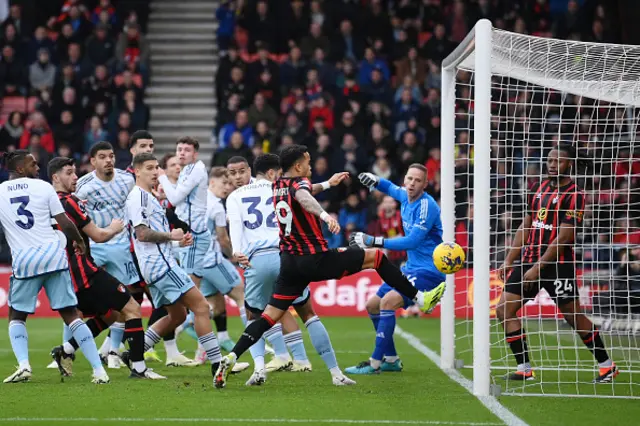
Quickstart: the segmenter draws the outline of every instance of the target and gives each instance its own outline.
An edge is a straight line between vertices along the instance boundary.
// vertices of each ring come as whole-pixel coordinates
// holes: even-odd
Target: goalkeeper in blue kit
[[[437,301],[442,297],[445,289],[445,275],[435,268],[432,255],[436,246],[442,243],[442,226],[439,206],[431,196],[424,192],[427,185],[427,170],[422,164],[411,164],[404,179],[404,187],[399,187],[387,180],[368,173],[359,174],[360,182],[371,190],[376,189],[392,197],[401,203],[401,214],[405,236],[387,239],[358,232],[351,235],[350,244],[365,248],[376,247],[392,250],[406,250],[408,259],[401,270],[408,279],[417,289],[427,293],[433,293],[432,297]],[[377,374],[382,371],[402,371],[402,364],[396,352],[393,336],[396,323],[395,313],[397,309],[410,306],[414,303],[384,282],[375,295],[367,301],[367,309],[376,331],[375,349],[369,360],[348,368],[344,371],[351,374]]]

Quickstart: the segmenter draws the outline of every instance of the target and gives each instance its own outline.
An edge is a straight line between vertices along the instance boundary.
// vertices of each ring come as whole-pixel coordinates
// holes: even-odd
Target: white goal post
[[[462,368],[465,375],[473,375],[473,391],[480,396],[501,393],[514,395],[640,398],[640,306],[630,282],[629,257],[637,246],[631,236],[640,224],[640,190],[634,187],[640,184],[640,145],[635,142],[640,129],[640,46],[601,44],[536,37],[495,29],[488,20],[480,20],[459,46],[442,62],[441,201],[444,241],[453,241],[465,234],[469,240],[467,269],[447,277],[447,289],[441,303],[441,367],[445,369]],[[585,222],[575,243],[580,273],[580,301],[592,321],[597,325],[609,352],[621,372],[619,381],[604,385],[590,384],[599,367],[579,337],[563,322],[552,301],[542,298],[523,308],[520,314],[528,339],[531,362],[539,377],[535,381],[507,384],[499,377],[517,367],[494,313],[501,286],[494,276],[525,213],[527,183],[544,178],[545,156],[559,140],[583,146],[595,164],[587,177],[574,177],[586,194]],[[617,275],[626,262],[627,276]]]

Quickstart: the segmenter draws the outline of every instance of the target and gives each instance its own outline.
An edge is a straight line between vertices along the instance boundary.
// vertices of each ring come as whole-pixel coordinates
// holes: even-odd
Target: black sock
[[[514,355],[518,365],[529,363],[529,359],[528,350],[526,339],[526,335],[523,329],[518,330],[510,333],[505,333],[505,337],[509,345],[511,350]]]
[[[227,331],[227,315],[226,311],[218,315],[216,315],[212,318],[215,324],[217,332],[222,332]]]
[[[166,334],[163,338],[164,341],[170,341],[175,339],[175,330],[172,330]]]
[[[381,250],[376,253],[376,259],[374,267],[384,282],[385,282],[402,294],[412,300],[416,297],[418,291],[408,280],[400,270],[389,261],[387,257]]]
[[[608,360],[609,356],[602,340],[598,329],[594,327],[594,331],[588,334],[582,338],[583,342],[596,359],[598,363],[602,363]]]
[[[125,321],[125,327],[124,340],[128,342],[130,351],[130,358],[132,362],[144,361],[144,331],[141,318],[138,318]]]
[[[246,326],[247,327],[234,347],[232,351],[238,358],[259,340],[265,332],[271,328],[274,324],[274,322],[268,320],[263,316]]]
[[[153,310],[150,316],[147,327],[151,326],[156,322],[165,316],[169,315],[164,307],[160,307]]]
[[[132,293],[131,296],[138,304],[142,305],[144,298],[144,292],[135,292],[137,293]]]

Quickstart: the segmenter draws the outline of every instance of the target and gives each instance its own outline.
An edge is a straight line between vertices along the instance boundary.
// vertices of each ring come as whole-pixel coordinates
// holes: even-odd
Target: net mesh
[[[581,159],[591,159],[590,167],[586,170],[574,159],[573,170],[579,170],[572,177],[586,195],[586,209],[574,243],[579,301],[588,317],[597,325],[609,354],[622,373],[611,384],[596,384],[591,382],[599,373],[598,364],[579,336],[565,321],[548,293],[544,289],[518,313],[527,336],[530,358],[537,377],[532,381],[503,380],[502,376],[516,370],[516,361],[505,339],[505,333],[494,312],[504,286],[494,271],[491,282],[492,318],[490,332],[491,378],[506,393],[540,395],[560,395],[640,397],[640,146],[640,120],[638,82],[640,78],[640,47],[601,45],[538,38],[494,30],[493,35],[491,105],[491,244],[490,251],[492,271],[499,269],[513,244],[516,231],[529,211],[528,202],[530,189],[547,177],[546,159],[553,146],[562,141],[572,143]],[[456,69],[455,143],[456,157],[456,239],[468,252],[468,268],[456,276],[456,358],[472,366],[473,316],[473,196],[474,56],[472,52]]]

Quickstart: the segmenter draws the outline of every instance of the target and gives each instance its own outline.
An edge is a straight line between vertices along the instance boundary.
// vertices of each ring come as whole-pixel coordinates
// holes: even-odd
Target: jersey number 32
[[[259,209],[257,207],[262,201],[260,197],[245,197],[240,200],[244,203],[249,204],[247,211],[248,215],[249,214],[255,215],[256,219],[252,223],[247,220],[244,221],[244,226],[249,229],[253,230],[259,227],[263,224],[264,218],[263,212]],[[276,213],[274,212],[267,216],[266,221],[266,226],[272,228],[278,227],[276,222],[275,217]],[[265,203],[268,207],[272,205],[272,199],[268,198]]]

